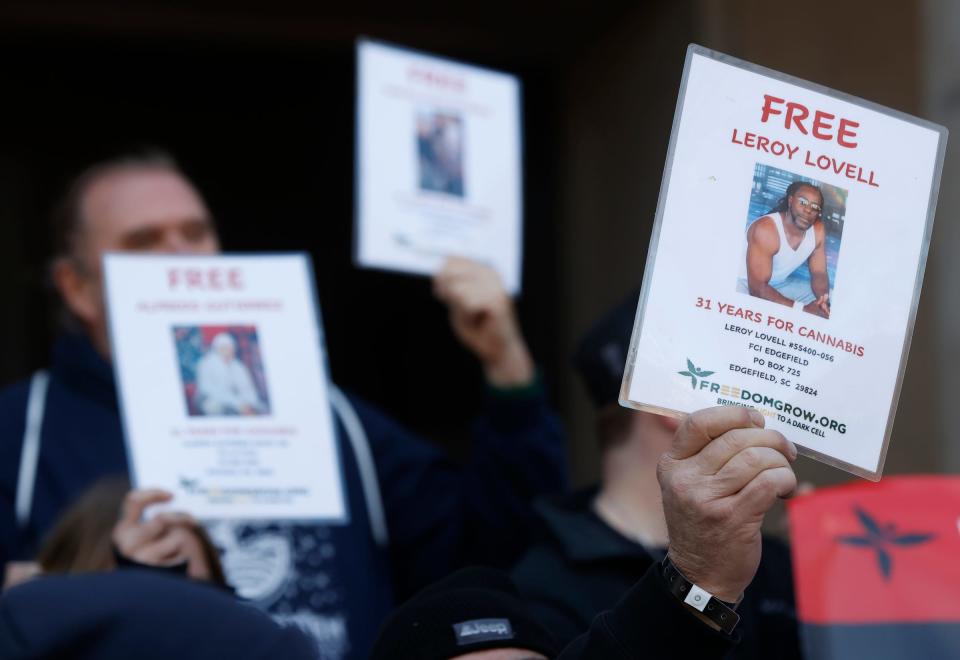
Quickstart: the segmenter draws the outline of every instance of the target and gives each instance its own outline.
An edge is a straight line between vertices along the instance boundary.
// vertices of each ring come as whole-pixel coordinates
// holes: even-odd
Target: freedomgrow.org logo
[[[736,386],[714,382],[706,379],[716,372],[699,369],[688,357],[687,362],[687,370],[676,372],[680,375],[691,379],[691,389],[697,391],[702,390],[719,396],[716,402],[719,405],[732,405],[753,407],[766,417],[773,417],[783,423],[825,438],[825,432],[820,427],[842,434],[846,434],[846,424],[806,408],[791,403],[765,393],[753,391]]]
[[[685,371],[676,372],[680,375],[692,378],[691,379],[691,388],[696,390],[697,382],[697,378],[705,378],[715,373],[716,372],[700,370],[696,367],[688,357],[687,362],[688,369]]]

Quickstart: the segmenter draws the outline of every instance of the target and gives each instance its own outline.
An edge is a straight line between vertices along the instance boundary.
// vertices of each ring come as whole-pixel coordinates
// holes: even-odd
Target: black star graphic
[[[854,546],[871,548],[875,551],[880,571],[885,580],[889,580],[892,574],[892,560],[891,551],[895,546],[907,547],[925,543],[933,539],[935,535],[931,533],[916,533],[898,534],[893,523],[881,526],[876,520],[859,507],[854,507],[854,511],[867,533],[863,536],[841,536],[836,539],[842,543]]]

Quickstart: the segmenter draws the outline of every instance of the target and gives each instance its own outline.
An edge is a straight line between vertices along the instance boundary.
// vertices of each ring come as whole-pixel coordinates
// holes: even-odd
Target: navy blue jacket
[[[223,658],[242,660],[267,660],[271,659],[308,660],[316,656],[309,639],[298,631],[280,626],[261,612],[212,586],[177,577],[166,576],[154,571],[122,570],[107,573],[39,578],[10,590],[0,598],[0,658],[11,660],[69,659],[74,660],[168,660],[216,660]]]
[[[452,464],[441,450],[412,434],[372,406],[356,398],[350,398],[370,441],[390,538],[388,547],[380,547],[373,539],[356,459],[338,421],[338,439],[350,517],[348,526],[250,522],[217,522],[207,526],[214,540],[222,549],[226,574],[240,595],[257,603],[277,619],[306,629],[316,641],[322,658],[365,658],[381,621],[401,597],[465,564],[476,563],[506,566],[522,552],[532,516],[528,503],[536,496],[564,487],[563,433],[540,391],[522,396],[490,393],[474,429],[474,456],[465,468]],[[85,338],[66,336],[55,345],[30,522],[26,529],[19,529],[13,513],[29,383],[20,383],[0,392],[0,561],[33,558],[43,537],[66,507],[99,477],[128,471],[111,366],[103,360]]]

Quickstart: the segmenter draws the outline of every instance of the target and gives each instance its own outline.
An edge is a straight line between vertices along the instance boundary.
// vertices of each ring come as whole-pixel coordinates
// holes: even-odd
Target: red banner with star
[[[940,476],[886,477],[881,483],[861,482],[825,489],[794,499],[788,506],[799,619],[807,624],[960,623],[960,477]]]

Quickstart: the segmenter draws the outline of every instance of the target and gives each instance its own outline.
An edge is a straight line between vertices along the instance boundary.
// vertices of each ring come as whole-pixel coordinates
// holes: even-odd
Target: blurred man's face
[[[209,255],[219,252],[219,244],[209,212],[193,187],[180,174],[161,168],[129,168],[110,172],[97,179],[88,187],[82,203],[83,221],[74,257],[58,266],[55,275],[57,286],[67,305],[86,327],[98,349],[106,356],[109,352],[106,327],[101,262],[102,255],[108,251]]]
[[[493,649],[475,652],[457,656],[450,660],[549,660],[544,656],[537,652],[515,648],[505,648],[503,649]]]
[[[100,178],[90,186],[84,200],[83,209],[86,222],[83,228],[80,249],[87,268],[99,270],[101,257],[105,251],[126,251],[150,253],[191,254],[215,254],[220,248],[208,210],[190,183],[177,173],[162,169],[132,169],[118,171]]]

